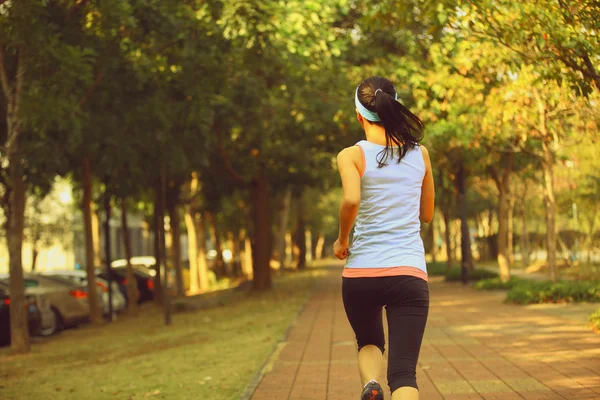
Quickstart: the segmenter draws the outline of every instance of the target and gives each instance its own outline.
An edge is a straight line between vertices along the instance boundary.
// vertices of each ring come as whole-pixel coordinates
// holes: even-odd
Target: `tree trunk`
[[[451,232],[453,232],[452,237],[452,241],[453,259],[458,261],[460,257],[459,258],[459,253],[461,241],[461,222],[460,218],[451,222]]]
[[[96,293],[96,277],[94,261],[94,248],[92,226],[92,174],[89,160],[87,156],[83,160],[83,208],[86,254],[87,286],[88,290],[88,302],[90,310],[90,319],[93,325],[99,325],[103,323],[102,314]]]
[[[547,260],[548,268],[551,280],[555,283],[558,278],[558,274],[556,268],[556,245],[557,241],[556,234],[556,207],[554,195],[553,176],[553,164],[551,160],[546,160],[542,163],[543,173],[543,196],[546,214],[546,236]]]
[[[168,201],[167,201],[170,220],[171,240],[171,255],[176,276],[176,296],[181,297],[185,296],[185,291],[181,261],[181,240],[180,219],[178,207],[178,195],[173,194],[173,191],[180,189],[177,187],[170,191]]]
[[[546,103],[542,99],[538,92],[534,89],[533,93],[537,102],[539,120],[538,125],[541,136],[542,154],[542,158],[541,162],[543,173],[543,194],[546,216],[546,232],[547,264],[551,280],[555,283],[558,278],[558,273],[556,265],[557,230],[556,229],[556,206],[554,194],[554,187],[553,170],[555,159],[551,146],[552,143],[556,146],[556,142],[551,142],[551,135],[547,128],[547,122]]]
[[[501,175],[496,168],[492,166],[492,174],[499,193],[498,216],[497,253],[497,259],[500,275],[502,282],[508,282],[510,278],[511,258],[509,248],[512,252],[512,244],[509,245],[509,225],[512,230],[512,226],[510,219],[512,216],[510,212],[512,199],[511,186],[511,178],[514,154],[512,153],[502,153],[500,162],[501,170]],[[512,231],[510,234],[510,240],[512,240]]]
[[[22,258],[22,248],[24,232],[24,216],[27,185],[22,167],[22,160],[19,145],[19,136],[21,132],[20,107],[25,70],[23,48],[17,51],[15,80],[12,85],[8,79],[3,46],[0,45],[0,83],[6,102],[6,142],[0,154],[0,164],[6,168],[5,161],[8,165],[8,183],[5,183],[3,198],[8,202],[3,203],[5,214],[5,231],[9,253],[10,295],[11,304],[10,309],[10,318],[11,346],[13,351],[17,353],[25,353],[29,351],[30,345],[28,327],[28,318],[25,300]]]
[[[244,247],[242,259],[242,271],[249,279],[253,279],[253,259],[251,242],[248,236],[244,230],[240,233],[241,239],[244,243]]]
[[[160,182],[156,182],[155,187],[154,214],[154,223],[153,242],[155,262],[154,268],[155,272],[154,281],[154,287],[153,298],[158,305],[162,305],[162,286],[160,266],[161,266],[161,227],[163,226],[162,207],[162,199]]]
[[[105,214],[104,229],[104,233],[105,241],[104,239],[105,251],[105,264],[107,275],[110,277],[112,276],[111,269],[111,231],[110,227],[111,211],[111,197],[105,191],[104,198],[104,208]],[[108,315],[111,321],[113,316],[112,301],[113,298],[112,293],[111,279],[109,278],[108,295],[109,299],[108,310]],[[109,183],[105,182],[105,187],[108,188],[108,184]],[[131,296],[127,298],[132,299]]]
[[[29,351],[30,347],[28,324],[28,317],[25,299],[24,281],[22,263],[22,249],[24,225],[24,214],[26,198],[26,186],[20,165],[20,160],[16,157],[9,160],[9,174],[11,181],[11,187],[5,189],[10,190],[8,201],[8,211],[6,215],[6,236],[9,254],[10,292],[11,303],[10,314],[11,348],[15,353],[24,353]]]
[[[217,277],[224,277],[227,275],[227,271],[226,271],[222,253],[222,247],[221,240],[218,229],[215,216],[212,212],[206,212],[205,214],[209,224],[209,228],[211,239],[214,243],[217,254],[213,265],[213,269]]]
[[[467,214],[466,191],[466,172],[463,160],[460,160],[457,176],[458,202],[458,206],[460,218],[461,244],[461,270],[462,280],[465,285],[467,282],[467,272],[473,270],[472,253],[471,255],[470,235],[468,225]]]
[[[523,201],[520,207],[521,221],[521,233],[520,231],[521,236],[520,240],[521,254],[521,260],[524,268],[526,268],[529,264],[530,253],[529,236],[527,225],[526,210],[525,202]]]
[[[100,242],[101,232],[101,228],[98,214],[94,208],[93,202],[91,206],[92,235],[93,251],[93,255],[94,265],[101,266],[103,258],[101,254],[101,247]]]
[[[509,263],[510,267],[514,266],[514,213],[515,203],[514,194],[511,193],[508,204],[508,213],[507,236],[507,251]]]
[[[590,264],[592,263],[592,253],[594,246],[594,239],[595,225],[596,217],[600,208],[600,204],[596,202],[596,206],[590,210],[589,210],[591,214],[587,220],[587,233],[585,243],[584,245],[587,250],[587,263]]]
[[[487,221],[488,232],[487,236],[491,236],[493,233],[494,214],[493,210],[488,210],[488,223]]]
[[[127,283],[127,290],[129,302],[128,303],[128,312],[133,315],[136,315],[138,311],[138,300],[139,296],[137,286],[137,282],[135,278],[133,268],[131,264],[132,251],[131,248],[131,243],[128,226],[127,209],[127,201],[125,197],[121,197],[121,216],[122,236],[125,252],[125,257],[127,261],[126,273]]]
[[[164,165],[161,168],[161,175],[159,188],[160,198],[160,222],[159,226],[160,240],[160,261],[162,273],[163,291],[162,295],[164,315],[164,322],[167,327],[171,324],[171,315],[170,298],[169,283],[167,263],[165,227],[165,209],[167,202],[167,184],[166,169]]]
[[[235,234],[229,230],[228,235],[228,240],[229,246],[231,253],[231,276],[238,277],[243,275],[241,268],[240,254],[239,235],[233,235]]]
[[[187,232],[188,244],[188,256],[190,268],[189,269],[189,276],[190,286],[189,290],[191,293],[195,293],[199,291],[200,286],[198,268],[198,244],[196,228],[194,221],[194,217],[191,205],[187,204],[185,207],[185,213],[184,218]]]
[[[285,238],[286,242],[286,246],[285,250],[286,258],[287,259],[291,262],[293,261],[295,256],[295,252],[292,232],[286,232]]]
[[[296,269],[301,270],[306,269],[306,237],[305,230],[306,228],[304,210],[304,202],[302,192],[296,194],[296,198],[297,212],[296,210],[297,218],[297,223],[296,230],[294,236],[295,244],[298,250],[298,257],[296,263]]]
[[[207,255],[206,240],[205,226],[204,221],[200,213],[197,213],[194,221],[196,225],[197,241],[197,257],[198,273],[200,290],[204,291],[208,291],[210,287],[210,282],[208,272],[208,266],[206,256]]]
[[[502,282],[507,282],[510,278],[510,260],[508,256],[508,246],[507,242],[508,236],[508,201],[506,193],[500,192],[499,198],[498,215],[498,223],[499,221],[497,240],[497,259],[500,275]]]
[[[312,242],[313,244],[312,237],[312,231],[308,228],[305,232],[305,244],[306,248],[305,252],[306,256],[306,261],[309,265],[313,260],[313,255]]]
[[[291,188],[288,187],[286,190],[282,206],[281,217],[277,240],[277,252],[279,259],[280,264],[280,268],[284,268],[286,261],[286,242],[285,238],[287,230],[290,210],[291,199],[292,193]]]
[[[309,252],[311,260],[314,261],[318,259],[317,256],[317,246],[319,238],[319,234],[313,234],[313,230],[310,230],[310,252]]]
[[[323,232],[320,232],[315,246],[315,259],[320,261],[323,257],[323,252],[325,241],[325,236]]]
[[[35,273],[37,260],[39,254],[38,247],[37,243],[35,241],[32,245],[32,258],[31,271]]]
[[[450,270],[454,261],[452,249],[451,230],[451,223],[448,211],[442,210],[442,214],[444,223],[444,235],[446,251],[447,259],[447,270]]]
[[[253,182],[252,188],[253,202],[253,216],[255,241],[253,263],[253,290],[258,291],[263,291],[270,290],[272,286],[270,262],[271,252],[271,232],[269,194],[269,183],[265,174],[264,167],[261,165],[258,176]]]

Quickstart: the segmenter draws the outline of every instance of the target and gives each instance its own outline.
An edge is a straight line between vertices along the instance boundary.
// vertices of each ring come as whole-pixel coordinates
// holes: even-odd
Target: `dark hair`
[[[373,76],[364,80],[358,87],[358,99],[363,106],[370,111],[377,113],[382,121],[370,122],[385,128],[386,144],[386,148],[380,152],[377,158],[379,168],[385,166],[390,155],[393,156],[394,152],[393,146],[398,146],[399,149],[397,162],[399,163],[409,150],[413,149],[423,139],[423,124],[421,120],[395,99],[396,91],[392,82],[385,78],[377,76]]]

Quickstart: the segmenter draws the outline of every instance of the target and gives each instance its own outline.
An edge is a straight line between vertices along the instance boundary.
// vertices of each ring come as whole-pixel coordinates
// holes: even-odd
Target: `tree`
[[[272,210],[270,206],[275,193],[291,182],[306,178],[305,172],[315,165],[330,165],[330,154],[322,150],[329,138],[324,135],[315,136],[314,132],[329,130],[335,132],[339,130],[332,118],[338,109],[337,98],[331,96],[335,91],[331,84],[336,80],[331,59],[340,52],[335,43],[336,35],[330,25],[335,21],[340,6],[319,1],[304,2],[292,1],[283,6],[275,2],[251,2],[226,2],[217,20],[223,28],[223,35],[227,40],[228,60],[221,92],[222,97],[216,105],[212,129],[215,133],[215,147],[220,153],[224,166],[240,187],[250,190],[252,209],[252,234],[254,262],[253,284],[255,290],[267,290],[271,288],[270,260],[272,251]],[[303,157],[314,148],[318,149],[312,158]],[[298,146],[306,150],[300,154],[295,150]]]
[[[461,7],[463,27],[477,36],[492,40],[496,43],[508,48],[516,53],[519,65],[534,65],[542,77],[556,81],[559,85],[564,82],[580,94],[588,94],[593,90],[600,90],[600,76],[598,69],[600,62],[598,50],[600,42],[596,33],[600,28],[600,23],[597,17],[600,12],[600,7],[596,1],[590,0],[579,1],[573,0],[539,0],[524,2],[479,0],[475,0]]]
[[[593,109],[587,99],[577,97],[566,83],[559,85],[551,81],[538,80],[541,78],[534,67],[523,67],[507,89],[504,96],[505,103],[509,104],[504,111],[504,118],[514,122],[512,129],[521,140],[516,143],[512,151],[520,151],[530,156],[540,165],[543,175],[543,196],[546,213],[548,265],[551,278],[556,281],[558,274],[556,267],[556,247],[557,239],[554,167],[560,156],[562,148],[576,143],[597,129]]]
[[[61,3],[53,2],[47,5],[33,1],[6,1],[0,4],[0,101],[1,136],[3,144],[0,159],[3,194],[2,206],[6,217],[5,229],[9,250],[11,298],[11,327],[12,347],[17,352],[26,352],[29,347],[27,327],[27,316],[25,312],[21,253],[24,225],[24,212],[28,186],[46,185],[54,179],[53,173],[60,168],[60,158],[47,150],[56,148],[52,144],[53,140],[68,131],[75,137],[79,132],[81,116],[78,112],[86,99],[84,92],[90,77],[89,58],[91,54],[89,49],[71,45],[67,39],[69,32],[65,32],[65,18],[73,9]],[[51,144],[43,151],[39,150],[47,143]],[[70,66],[67,68],[55,68],[56,65]]]

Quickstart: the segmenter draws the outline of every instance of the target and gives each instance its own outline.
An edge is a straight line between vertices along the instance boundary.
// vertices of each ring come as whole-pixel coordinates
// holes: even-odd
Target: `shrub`
[[[497,273],[483,269],[476,269],[472,271],[468,271],[467,278],[468,281],[479,281],[485,279],[494,278],[499,277]],[[451,282],[456,281],[461,281],[461,267],[454,267],[444,275],[446,280]]]
[[[492,278],[484,279],[479,281],[474,284],[474,288],[478,290],[505,290],[510,289],[522,281],[523,280],[512,276],[508,282],[502,282],[499,277],[494,277],[496,278]]]
[[[447,263],[445,262],[431,262],[427,264],[427,270],[428,276],[442,276],[446,275],[447,269]]]
[[[600,308],[598,308],[595,312],[590,315],[589,320],[591,324],[593,329],[596,330],[600,331]]]
[[[514,285],[509,291],[507,295],[506,302],[521,304],[546,303],[588,302],[600,302],[600,281],[559,281],[555,283],[548,281],[527,281],[523,280]]]

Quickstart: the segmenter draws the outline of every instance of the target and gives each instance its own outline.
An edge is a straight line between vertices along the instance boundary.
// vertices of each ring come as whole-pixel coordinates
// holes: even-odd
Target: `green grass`
[[[591,323],[593,329],[599,331],[600,331],[600,308],[598,308],[595,312],[591,314],[589,318],[589,322]]]
[[[174,314],[172,326],[164,327],[161,311],[151,306],[143,311],[139,317],[126,319],[100,328],[85,327],[66,331],[46,340],[36,339],[30,355],[13,356],[7,348],[0,351],[0,399],[144,399],[148,398],[165,399],[237,399],[258,370],[293,319],[311,291],[316,276],[328,273],[310,269],[306,272],[290,274],[276,279],[274,292],[262,294],[248,294],[217,308]]]
[[[600,281],[560,281],[556,282],[546,281],[534,281],[522,280],[510,288],[507,294],[506,302],[520,304],[555,303],[588,302],[600,302]]]

